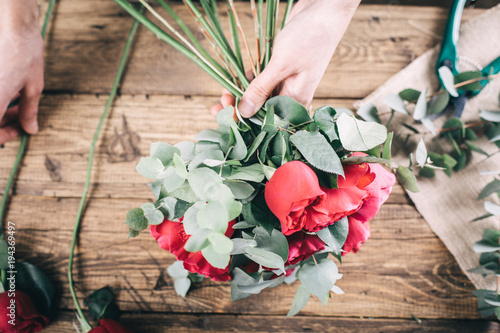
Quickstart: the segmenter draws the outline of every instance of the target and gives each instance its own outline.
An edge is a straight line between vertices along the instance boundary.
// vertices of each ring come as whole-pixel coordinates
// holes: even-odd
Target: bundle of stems
[[[150,13],[161,23],[161,27],[154,23],[145,15],[141,13],[127,0],[113,0],[160,39],[173,47],[191,60],[237,98],[241,98],[244,91],[249,85],[241,51],[245,51],[250,63],[248,68],[255,77],[268,65],[272,53],[273,43],[277,30],[277,24],[279,13],[279,0],[267,0],[264,6],[263,0],[250,0],[250,5],[253,16],[255,37],[257,45],[255,55],[251,52],[247,36],[243,30],[234,0],[227,0],[227,17],[230,29],[230,38],[226,37],[223,30],[217,0],[199,0],[200,6],[196,6],[192,0],[183,0],[196,23],[214,51],[210,53],[195,36],[193,32],[165,0],[155,0],[160,8],[156,10],[144,0],[139,0]],[[281,26],[282,29],[293,5],[293,0],[287,0],[286,8]],[[172,21],[176,23],[177,28],[172,25]],[[266,16],[262,15],[265,10]],[[161,11],[165,12],[162,16]]]

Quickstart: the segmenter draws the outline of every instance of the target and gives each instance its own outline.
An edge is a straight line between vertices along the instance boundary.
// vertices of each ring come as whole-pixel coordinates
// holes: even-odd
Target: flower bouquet
[[[285,282],[301,281],[288,316],[298,313],[306,304],[311,295],[316,295],[326,305],[331,292],[343,293],[334,283],[342,277],[332,257],[340,261],[343,254],[357,251],[370,235],[369,222],[389,196],[396,177],[379,164],[391,165],[391,134],[381,124],[359,120],[351,113],[325,106],[311,112],[290,97],[276,96],[269,99],[258,113],[250,119],[243,119],[233,105],[223,109],[216,116],[218,128],[204,130],[195,136],[196,142],[182,142],[172,145],[165,143],[152,143],[149,157],[142,157],[136,170],[150,181],[149,186],[156,200],[129,211],[126,220],[131,238],[148,228],[161,247],[175,255],[178,261],[167,269],[175,281],[175,291],[184,297],[192,283],[207,277],[217,281],[231,281],[231,299],[238,300]],[[249,84],[244,72],[238,38],[239,31],[249,54],[245,35],[242,31],[233,1],[228,1],[228,15],[232,32],[233,50],[224,35],[215,1],[201,0],[202,11],[190,1],[184,1],[224,63],[220,65],[194,38],[194,34],[165,1],[157,1],[172,17],[185,34],[186,39],[162,16],[145,1],[139,0],[177,39],[167,33],[124,0],[114,0],[159,37],[193,60],[238,99]],[[263,3],[251,1],[256,27],[258,57],[251,67],[257,73],[265,67],[270,58],[277,19],[278,1],[267,1],[265,27],[263,20]],[[405,168],[399,166],[398,177],[406,178]],[[285,17],[290,12],[292,1],[288,1]]]

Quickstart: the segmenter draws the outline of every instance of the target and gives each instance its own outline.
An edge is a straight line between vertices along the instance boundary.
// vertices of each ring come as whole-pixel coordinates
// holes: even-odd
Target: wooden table
[[[148,154],[150,144],[157,141],[172,143],[193,139],[195,132],[217,126],[208,108],[217,101],[221,89],[208,76],[145,29],[140,28],[121,89],[121,95],[116,101],[98,146],[90,196],[80,233],[74,270],[78,296],[81,300],[93,290],[109,285],[115,289],[124,324],[137,332],[322,332],[465,332],[498,331],[500,325],[480,318],[472,292],[473,288],[441,241],[436,237],[408,199],[401,187],[396,186],[393,193],[372,224],[372,237],[357,254],[347,256],[340,268],[345,277],[338,284],[346,293],[324,307],[314,298],[297,317],[286,319],[285,315],[291,305],[296,286],[282,286],[234,303],[230,302],[229,284],[206,281],[195,287],[185,299],[175,296],[172,280],[165,273],[165,268],[174,261],[174,257],[161,249],[147,232],[135,239],[128,240],[124,219],[128,210],[153,198],[144,180],[135,170],[139,157]],[[73,332],[74,308],[67,285],[66,271],[71,234],[80,196],[82,192],[90,141],[106,100],[132,19],[110,0],[64,0],[58,4],[46,43],[45,93],[40,105],[41,132],[29,140],[28,151],[15,185],[6,220],[16,222],[18,260],[30,261],[46,271],[56,286],[58,312],[45,332]],[[313,105],[351,106],[354,100],[362,98],[425,51],[439,43],[447,15],[447,9],[432,7],[415,7],[399,5],[362,5],[357,12],[320,85]],[[0,187],[4,186],[18,146],[16,141],[7,144],[0,152]],[[485,9],[466,9],[463,17],[468,19],[482,13]],[[177,6],[183,17],[187,15],[183,7]],[[244,24],[249,30],[250,21],[245,19]],[[47,2],[41,0],[42,13]]]

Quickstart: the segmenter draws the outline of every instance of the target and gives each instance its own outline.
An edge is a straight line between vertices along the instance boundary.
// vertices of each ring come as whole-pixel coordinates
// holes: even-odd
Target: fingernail
[[[251,100],[247,99],[243,99],[239,105],[238,108],[239,111],[242,116],[247,118],[252,116],[255,112],[255,105]]]
[[[31,134],[34,134],[38,132],[39,128],[37,121],[36,120],[26,125],[26,126],[25,130]]]

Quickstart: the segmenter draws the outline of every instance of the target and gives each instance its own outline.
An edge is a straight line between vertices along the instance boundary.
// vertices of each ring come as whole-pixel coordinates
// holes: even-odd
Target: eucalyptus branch
[[[84,315],[77,298],[74,286],[72,269],[73,269],[74,252],[85,205],[90,186],[92,167],[95,151],[96,144],[99,138],[102,127],[108,115],[111,106],[115,98],[124,70],[135,34],[137,30],[139,22],[135,20],[130,31],[119,65],[110,93],[94,135],[90,148],[89,153],[85,183],[83,192],[78,209],[73,232],[71,246],[68,263],[68,281],[70,292],[78,314],[83,321],[90,326],[89,322]],[[141,8],[141,15],[144,8]]]

